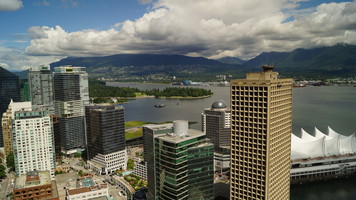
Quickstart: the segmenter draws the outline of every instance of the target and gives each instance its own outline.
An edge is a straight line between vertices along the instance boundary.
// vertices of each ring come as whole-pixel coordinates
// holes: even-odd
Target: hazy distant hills
[[[70,57],[51,64],[51,68],[63,65],[67,65],[82,66],[87,68],[87,72],[93,77],[109,77],[122,78],[124,79],[130,77],[152,77],[156,78],[168,76],[185,77],[193,77],[191,78],[199,77],[205,79],[209,79],[214,78],[216,74],[226,74],[242,72],[241,66],[228,64],[201,57],[191,57],[179,55],[153,54],[120,54],[116,55],[101,57],[86,57],[74,58]]]
[[[237,57],[222,57],[224,58],[216,59],[218,62],[229,64],[236,64],[241,65],[245,63],[246,61],[241,59]]]
[[[330,47],[323,47],[311,49],[296,49],[291,52],[275,52],[263,53],[243,64],[243,66],[246,70],[253,71],[260,69],[261,64],[268,64],[277,66],[276,70],[287,76],[302,77],[318,77],[347,76],[356,76],[356,45],[337,44]]]
[[[11,72],[17,75],[18,77],[19,75],[19,79],[27,79],[28,77],[28,71],[30,70],[23,70],[25,71],[21,71]]]
[[[126,79],[133,79],[152,78],[156,79],[165,78],[172,76],[179,78],[189,79],[214,80],[216,75],[221,74],[230,74],[234,78],[239,78],[244,77],[246,72],[261,71],[261,65],[267,64],[276,66],[276,70],[283,76],[297,78],[318,78],[341,77],[356,77],[356,45],[338,44],[330,47],[323,47],[311,49],[296,49],[291,52],[264,52],[254,58],[247,61],[234,57],[227,57],[216,60],[209,59],[201,57],[193,57],[178,55],[154,54],[123,54],[100,57],[69,57],[51,64],[51,68],[58,66],[65,65],[84,66],[91,77],[100,77]],[[16,74],[26,77],[27,72],[17,72]]]

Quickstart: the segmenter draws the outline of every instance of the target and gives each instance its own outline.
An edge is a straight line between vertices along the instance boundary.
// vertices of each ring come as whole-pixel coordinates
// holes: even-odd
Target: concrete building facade
[[[103,184],[96,184],[92,177],[88,176],[86,177],[75,180],[70,181],[70,180],[67,181],[66,194],[66,199],[69,200],[83,200],[94,199],[98,199],[102,198],[103,199],[107,199],[109,196],[109,188],[107,183]]]
[[[61,151],[67,154],[83,151],[85,148],[86,143],[85,132],[85,127],[84,106],[89,104],[88,75],[84,70],[84,67],[63,66],[59,67],[56,67],[53,75],[54,93],[54,101],[55,113],[59,120],[59,128]]]
[[[21,175],[31,171],[49,171],[53,180],[55,176],[55,159],[54,144],[53,131],[52,118],[48,113],[47,109],[38,108],[31,111],[19,111],[15,112],[13,123],[13,143],[15,163],[15,170],[17,175]]]
[[[127,165],[127,154],[125,138],[124,111],[124,107],[116,107],[112,105],[102,105],[89,105],[85,107],[86,116],[87,136],[89,166],[96,172],[101,173],[110,174],[117,170],[126,169]]]
[[[148,199],[208,199],[213,199],[213,179],[214,174],[213,167],[213,144],[208,142],[204,133],[198,130],[188,129],[188,121],[177,120],[173,124],[155,125],[143,125],[145,142],[144,148],[145,148],[144,158],[147,163],[148,195]]]
[[[13,153],[13,146],[12,127],[13,123],[14,115],[16,111],[25,110],[31,110],[31,102],[14,102],[11,100],[7,110],[3,115],[2,120],[2,130],[4,149],[4,153],[5,159],[7,155],[9,155],[12,151]]]
[[[230,199],[288,200],[290,195],[290,174],[292,110],[292,79],[280,79],[278,73],[273,71],[273,66],[263,66],[263,72],[255,73],[248,73],[245,79],[233,80],[231,83],[231,119],[232,123],[231,128],[231,168]]]
[[[202,130],[206,135],[210,142],[214,144],[214,167],[215,171],[218,170],[228,169],[230,166],[230,138],[231,116],[231,111],[223,100],[219,100],[214,102],[210,108],[205,108],[202,114]]]
[[[15,185],[13,190],[14,200],[32,200],[36,199],[55,200],[59,200],[58,189],[55,181],[51,179],[50,173],[47,171],[32,171],[16,177]]]

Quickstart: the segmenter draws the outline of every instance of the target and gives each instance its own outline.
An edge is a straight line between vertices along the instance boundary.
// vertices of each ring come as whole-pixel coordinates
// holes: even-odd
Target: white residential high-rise
[[[3,112],[2,121],[2,133],[3,139],[5,159],[13,150],[12,130],[12,122],[14,118],[14,114],[16,111],[25,110],[31,110],[31,102],[14,102],[11,100],[7,110],[4,114]]]
[[[53,132],[52,118],[49,114],[49,111],[45,108],[40,107],[29,111],[19,111],[15,112],[14,116],[13,125],[13,143],[15,163],[15,168],[17,175],[21,175],[31,171],[49,171],[51,175],[52,179],[54,179],[55,173],[54,141]]]

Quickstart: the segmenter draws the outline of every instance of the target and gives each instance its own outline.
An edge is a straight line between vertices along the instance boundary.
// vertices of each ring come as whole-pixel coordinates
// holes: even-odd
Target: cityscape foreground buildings
[[[280,79],[278,73],[273,71],[273,66],[263,66],[263,72],[252,73],[248,73],[245,79],[240,79],[231,81],[231,154],[230,199],[235,200],[247,199],[270,200],[288,200],[290,197],[290,170],[291,148],[292,106],[292,79]]]
[[[31,110],[23,110],[15,112],[13,123],[13,142],[15,166],[16,174],[19,176],[31,171],[49,171],[52,179],[55,177],[55,154],[53,132],[52,117],[47,109],[39,107]]]
[[[19,78],[18,76],[12,73],[1,67],[0,68],[0,119],[2,118],[2,114],[8,109],[8,105],[12,99],[15,103],[21,101],[20,93]],[[3,146],[2,127],[1,129],[2,124],[0,122],[0,147],[4,147]]]
[[[51,107],[53,107],[53,86],[52,75],[50,71],[50,67],[49,66],[45,66],[41,65],[43,66],[37,66],[33,68],[30,69],[28,73],[28,78],[30,93],[30,98],[33,106],[34,105],[45,105]]]
[[[84,67],[62,66],[60,67],[56,67],[53,75],[54,95],[55,113],[59,120],[59,127],[60,141],[61,151],[68,154],[84,151],[86,143],[85,122],[85,115],[84,106],[89,104],[88,74],[84,71]]]
[[[205,108],[202,114],[202,130],[206,135],[210,142],[214,144],[214,167],[215,171],[219,170],[228,169],[230,168],[230,142],[231,112],[223,100],[219,100],[214,102],[210,108]]]
[[[101,174],[111,174],[117,170],[126,169],[127,167],[127,154],[125,136],[124,113],[124,108],[108,104],[99,104],[97,105],[89,105],[85,107],[87,132],[88,156],[88,164],[91,169]]]
[[[173,124],[153,125],[143,125],[144,139],[144,157],[147,164],[148,174],[147,172],[148,186],[148,199],[162,200],[165,199],[198,199],[211,200],[214,198],[213,191],[213,144],[209,143],[204,133],[200,131],[188,128],[188,121],[176,120]]]
[[[1,121],[2,119],[2,132],[3,136],[4,152],[4,161],[6,158],[6,156],[13,152],[13,135],[12,131],[13,127],[13,123],[14,115],[16,111],[25,110],[31,110],[31,102],[14,102],[11,100],[8,107],[7,111],[3,114]]]

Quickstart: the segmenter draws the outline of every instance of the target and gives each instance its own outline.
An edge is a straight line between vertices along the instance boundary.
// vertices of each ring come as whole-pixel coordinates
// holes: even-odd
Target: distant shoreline
[[[195,99],[199,99],[208,98],[214,95],[212,94],[210,95],[208,95],[196,97],[189,96],[185,97],[181,96],[173,96],[169,97],[161,96],[157,97],[150,95],[145,95],[134,97],[99,97],[102,98],[114,98],[127,100],[131,100],[145,98],[149,98],[166,99],[183,99],[188,100],[193,99],[191,100]],[[99,98],[97,97],[91,97],[94,98]]]

